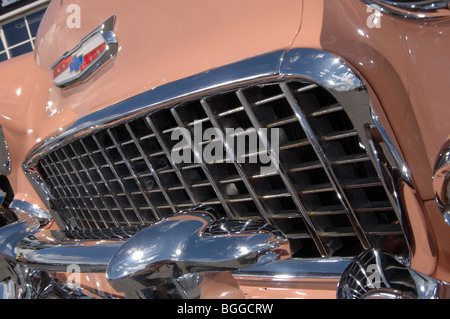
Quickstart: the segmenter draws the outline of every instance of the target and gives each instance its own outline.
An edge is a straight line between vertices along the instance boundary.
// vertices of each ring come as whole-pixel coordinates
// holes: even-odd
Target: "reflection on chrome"
[[[406,187],[414,191],[415,186],[409,169],[405,162],[387,133],[381,124],[378,117],[371,108],[371,113],[373,124],[366,124],[365,127],[369,147],[368,148],[369,153],[377,167],[380,178],[384,181],[384,185],[391,203],[394,203],[393,207],[404,233],[410,253],[411,249],[411,243],[412,237],[409,223],[400,195]]]
[[[425,0],[419,1],[415,0],[411,1],[385,0],[362,0],[369,5],[376,5],[380,6],[382,11],[387,13],[396,15],[411,19],[423,19],[436,18],[450,15],[449,7],[450,1],[448,0]]]
[[[446,222],[450,225],[450,146],[445,149],[445,150],[439,157],[436,163],[433,178],[433,186],[437,202]]]
[[[435,299],[439,297],[439,283],[435,280],[429,277],[419,273],[403,264],[391,255],[375,249],[370,249],[364,251],[349,264],[342,275],[337,292],[337,298],[342,299],[426,299]]]
[[[243,221],[223,219],[218,219],[216,213],[209,207],[199,207],[170,217],[147,228],[130,239],[114,254],[107,268],[107,278],[112,287],[118,291],[125,293],[127,298],[200,298],[206,288],[207,278],[214,280],[214,276],[219,276],[224,272],[234,271],[253,266],[259,266],[291,257],[288,242],[284,235],[272,226],[263,222],[255,221]],[[220,290],[216,295],[221,295],[229,292]],[[212,279],[210,273],[215,274]]]
[[[25,220],[30,228],[37,228],[40,226],[50,223],[52,219],[51,215],[39,207],[38,205],[29,203],[29,202],[18,200],[13,200],[9,206],[9,208],[16,216],[18,220]]]

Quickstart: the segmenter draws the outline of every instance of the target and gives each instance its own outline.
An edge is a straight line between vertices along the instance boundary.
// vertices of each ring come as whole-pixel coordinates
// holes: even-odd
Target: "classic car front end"
[[[0,64],[0,167],[4,215],[16,220],[0,229],[0,293],[3,298],[441,298],[447,297],[450,274],[448,181],[450,128],[448,102],[450,13],[447,1],[292,0],[272,1],[136,1],[132,6],[120,0],[82,2],[51,1],[37,35],[35,52]]]

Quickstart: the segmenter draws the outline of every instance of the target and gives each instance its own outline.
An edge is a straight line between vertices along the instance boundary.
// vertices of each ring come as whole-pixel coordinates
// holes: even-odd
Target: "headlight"
[[[420,1],[398,0],[393,1],[391,0],[362,0],[366,3],[370,5],[378,5],[382,11],[391,14],[399,15],[408,18],[420,19],[435,18],[446,16],[450,16],[450,11],[449,7],[450,3],[450,0],[424,0]]]

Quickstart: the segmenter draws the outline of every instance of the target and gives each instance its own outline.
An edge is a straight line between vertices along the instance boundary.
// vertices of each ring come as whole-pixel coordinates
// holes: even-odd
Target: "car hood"
[[[115,31],[119,44],[119,51],[115,59],[84,84],[68,89],[61,89],[51,85],[50,97],[53,113],[57,113],[69,108],[78,116],[87,114],[135,95],[173,81],[211,69],[267,52],[288,48],[296,35],[300,26],[302,11],[302,0],[265,1],[253,0],[243,2],[226,0],[220,1],[199,0],[190,2],[188,6],[184,0],[168,1],[159,0],[149,1],[99,0],[95,1],[85,1],[75,6],[64,1],[52,1],[41,24],[36,41],[35,59],[38,66],[46,72],[51,80],[49,67],[66,52],[72,50],[83,38],[114,14],[116,16]],[[73,23],[78,13],[79,25]]]

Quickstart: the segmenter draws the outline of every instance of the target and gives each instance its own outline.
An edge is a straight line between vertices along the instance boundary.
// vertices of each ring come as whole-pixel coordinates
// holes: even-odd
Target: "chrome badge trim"
[[[70,51],[65,53],[60,59],[53,64],[50,68],[52,72],[54,84],[59,87],[64,88],[87,81],[91,76],[114,57],[118,51],[118,42],[114,30],[116,16],[113,15],[100,26],[80,41],[80,44]]]

